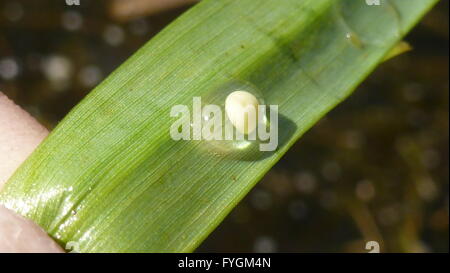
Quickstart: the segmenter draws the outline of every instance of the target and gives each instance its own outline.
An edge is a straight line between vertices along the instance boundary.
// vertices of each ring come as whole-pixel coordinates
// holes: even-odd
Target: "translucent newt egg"
[[[221,110],[222,115],[221,120],[221,139],[211,136],[218,132],[211,129],[211,132],[203,130],[203,148],[210,152],[221,155],[228,155],[235,156],[239,158],[256,158],[260,156],[259,145],[261,143],[257,136],[258,127],[267,127],[269,122],[266,116],[266,112],[259,109],[258,105],[264,105],[265,102],[261,93],[255,86],[247,82],[239,81],[231,81],[212,92],[206,97],[202,97],[202,103],[203,107],[207,105],[217,105]],[[203,111],[201,119],[203,123],[211,122],[214,116],[211,112]]]

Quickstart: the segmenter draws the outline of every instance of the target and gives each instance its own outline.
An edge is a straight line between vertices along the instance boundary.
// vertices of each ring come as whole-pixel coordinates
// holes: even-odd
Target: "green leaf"
[[[383,60],[384,61],[390,60],[391,59],[395,57],[411,50],[412,50],[412,48],[410,44],[404,41],[400,41],[402,42],[397,43],[385,56]]]
[[[437,0],[401,0],[381,1],[381,6],[369,6],[362,0],[204,0],[181,16],[137,52],[89,94],[57,127],[10,179],[0,197],[2,204],[34,220],[63,245],[70,241],[77,242],[81,252],[185,252],[194,250],[299,137],[326,113],[350,94]],[[180,104],[191,105],[193,96],[201,96],[206,101],[220,103],[226,88],[234,88],[253,85],[262,95],[266,104],[279,105],[279,146],[275,152],[259,153],[253,149],[219,152],[206,141],[175,141],[170,138],[169,127],[176,120],[169,115],[172,106]]]

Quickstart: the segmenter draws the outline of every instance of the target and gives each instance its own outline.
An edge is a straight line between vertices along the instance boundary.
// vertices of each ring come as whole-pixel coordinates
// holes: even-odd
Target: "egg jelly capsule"
[[[261,93],[255,86],[249,83],[237,81],[233,81],[211,93],[206,98],[202,98],[202,113],[201,118],[203,126],[202,131],[202,139],[205,143],[204,146],[208,151],[222,155],[235,155],[239,157],[244,154],[251,154],[255,155],[259,153],[258,147],[260,142],[257,136],[258,126],[268,127],[268,121],[266,111],[265,102]]]

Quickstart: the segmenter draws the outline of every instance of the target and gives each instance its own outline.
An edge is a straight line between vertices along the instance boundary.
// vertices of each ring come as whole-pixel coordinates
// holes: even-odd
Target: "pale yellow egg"
[[[243,134],[250,134],[256,129],[258,122],[257,113],[258,115],[258,100],[252,93],[245,91],[239,90],[233,92],[229,94],[225,101],[225,111],[229,120],[236,129]]]

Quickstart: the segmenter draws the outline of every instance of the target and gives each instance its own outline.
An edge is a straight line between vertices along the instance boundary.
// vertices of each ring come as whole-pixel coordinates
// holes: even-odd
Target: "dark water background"
[[[383,252],[448,252],[449,193],[448,144],[448,37],[448,1],[441,1],[406,38],[414,50],[382,64],[358,89],[350,98],[332,111],[300,140],[235,209],[197,250],[203,252],[363,252],[366,241],[377,240]],[[107,13],[109,1],[84,1],[80,7],[67,7],[63,1],[49,0],[32,1],[0,0],[0,90],[31,113],[50,129],[99,82],[149,39],[186,9],[183,8],[122,22]]]

